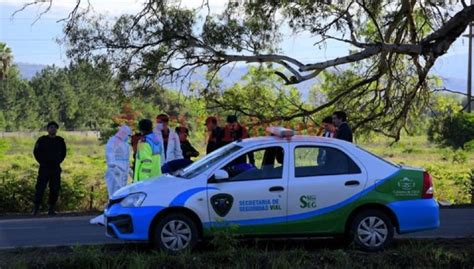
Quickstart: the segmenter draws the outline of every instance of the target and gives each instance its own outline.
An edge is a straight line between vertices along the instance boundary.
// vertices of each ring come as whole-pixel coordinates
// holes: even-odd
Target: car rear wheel
[[[389,217],[384,212],[377,210],[367,210],[360,213],[353,219],[350,235],[352,240],[358,248],[368,251],[378,251],[384,249],[392,242],[394,234],[394,227]]]
[[[157,249],[171,253],[177,253],[192,249],[195,246],[198,239],[198,232],[195,223],[185,215],[181,214],[170,214],[161,219],[156,225],[155,227],[152,245]]]

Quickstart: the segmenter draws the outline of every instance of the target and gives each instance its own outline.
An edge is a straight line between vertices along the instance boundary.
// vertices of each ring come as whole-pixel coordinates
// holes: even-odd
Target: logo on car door
[[[217,194],[211,197],[211,205],[218,216],[223,217],[227,215],[231,209],[233,204],[233,198],[230,194],[222,193],[221,194]]]

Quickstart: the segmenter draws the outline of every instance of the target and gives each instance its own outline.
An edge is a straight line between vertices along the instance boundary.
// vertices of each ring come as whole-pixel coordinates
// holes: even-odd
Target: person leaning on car
[[[59,196],[61,181],[60,177],[61,173],[61,169],[60,165],[66,157],[66,145],[64,139],[61,137],[56,135],[59,125],[53,121],[47,124],[47,129],[48,135],[45,135],[39,138],[36,143],[34,149],[34,157],[39,164],[39,168],[36,186],[36,190],[34,200],[34,204],[33,215],[37,215],[39,213],[40,207],[44,192],[49,183],[48,215],[56,215],[55,206]]]

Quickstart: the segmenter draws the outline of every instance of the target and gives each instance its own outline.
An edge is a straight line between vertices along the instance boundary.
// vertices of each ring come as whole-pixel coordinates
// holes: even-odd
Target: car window
[[[184,169],[178,176],[184,178],[192,178],[198,175],[206,170],[213,165],[217,163],[230,155],[235,152],[241,149],[242,147],[234,143],[225,146],[214,151],[203,158],[195,162],[189,166]]]
[[[353,160],[343,152],[335,148],[330,147],[312,146],[303,146],[301,147],[296,147],[294,153],[295,177],[304,177],[328,175],[351,174],[356,174],[361,173],[361,170]]]
[[[277,146],[271,147],[262,148],[243,154],[226,164],[222,169],[226,171],[229,175],[228,181],[243,181],[250,180],[273,179],[282,178],[284,157],[284,148]]]

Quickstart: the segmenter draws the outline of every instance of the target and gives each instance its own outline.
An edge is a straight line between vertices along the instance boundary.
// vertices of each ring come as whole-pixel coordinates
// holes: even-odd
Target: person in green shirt
[[[143,135],[138,143],[137,147],[136,160],[134,172],[134,182],[146,180],[151,178],[156,177],[162,174],[161,169],[161,165],[162,143],[159,139],[153,132],[153,124],[149,119],[144,119],[139,122],[139,130]]]

